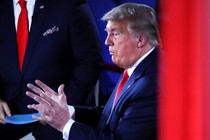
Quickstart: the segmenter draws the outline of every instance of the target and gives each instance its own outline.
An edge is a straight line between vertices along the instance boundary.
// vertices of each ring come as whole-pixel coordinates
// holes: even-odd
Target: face
[[[107,37],[105,43],[108,47],[109,45],[109,50],[113,63],[114,63],[120,67],[125,68],[125,69],[130,67],[137,61],[138,57],[138,38],[133,36],[129,31],[127,25],[127,23],[122,21],[110,21],[112,20],[108,21],[105,31],[107,31]]]

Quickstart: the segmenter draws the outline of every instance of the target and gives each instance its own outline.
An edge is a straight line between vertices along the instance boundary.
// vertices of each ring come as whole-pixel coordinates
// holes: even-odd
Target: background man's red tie
[[[27,44],[28,36],[28,19],[27,14],[26,1],[24,0],[19,0],[19,4],[21,8],[21,10],[18,21],[17,30],[17,37],[18,53],[19,61],[20,71],[22,71],[22,66],[25,52]]]
[[[122,89],[129,77],[127,70],[125,70],[123,74],[123,76],[120,82],[116,91],[115,98],[114,97],[113,108],[119,95]]]

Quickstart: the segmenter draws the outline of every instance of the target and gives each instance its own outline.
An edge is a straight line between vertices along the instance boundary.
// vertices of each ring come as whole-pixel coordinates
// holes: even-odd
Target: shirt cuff
[[[72,126],[75,121],[74,122],[75,116],[75,108],[72,106],[68,106],[69,113],[71,117],[71,118],[66,124],[64,127],[63,132],[63,138],[64,140],[68,140],[69,138],[69,133]]]
[[[64,127],[63,132],[63,139],[65,140],[69,140],[69,133],[72,126],[75,121],[72,119],[70,119],[66,124]]]
[[[75,108],[72,106],[68,106],[69,113],[71,117],[71,119],[73,119],[74,121],[75,117]]]

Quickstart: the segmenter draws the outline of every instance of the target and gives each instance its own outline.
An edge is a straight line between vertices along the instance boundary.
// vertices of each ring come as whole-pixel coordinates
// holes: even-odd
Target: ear
[[[146,43],[147,41],[147,37],[145,33],[143,33],[139,35],[138,38],[138,48],[139,48],[143,47]]]

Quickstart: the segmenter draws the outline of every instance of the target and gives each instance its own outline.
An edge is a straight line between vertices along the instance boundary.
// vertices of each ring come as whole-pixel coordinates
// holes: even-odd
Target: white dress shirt
[[[26,4],[28,16],[28,25],[29,25],[28,29],[30,30],[31,25],[32,21],[32,17],[34,9],[35,3],[36,0],[26,0],[27,3]],[[13,0],[14,11],[15,23],[16,31],[17,29],[18,19],[21,9],[21,8],[18,2],[20,0]]]

